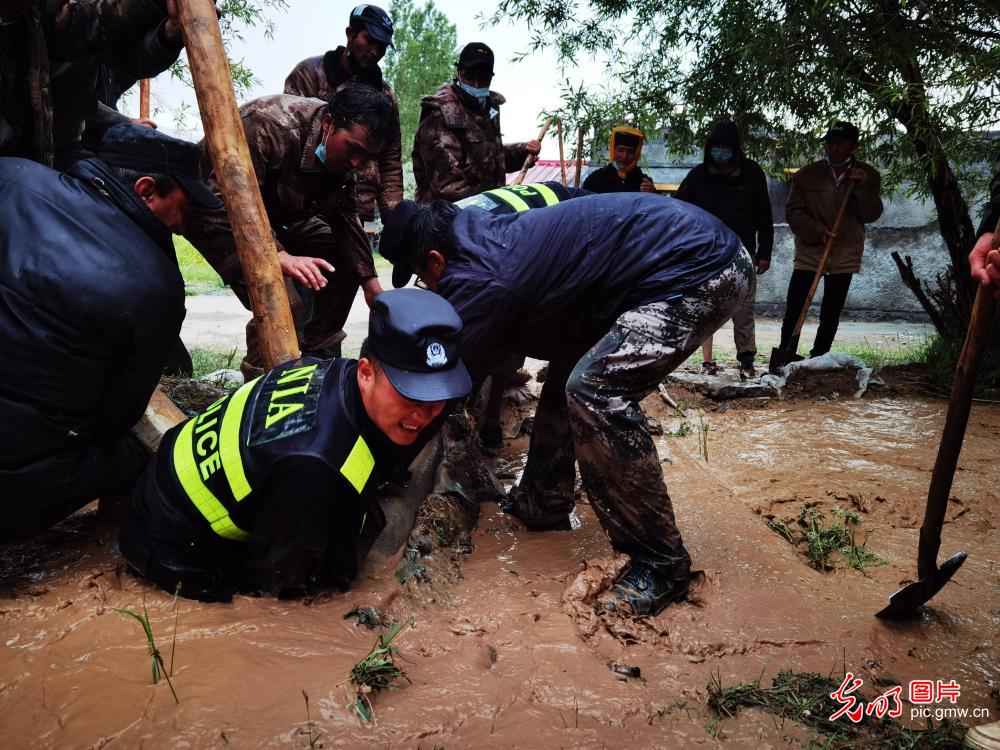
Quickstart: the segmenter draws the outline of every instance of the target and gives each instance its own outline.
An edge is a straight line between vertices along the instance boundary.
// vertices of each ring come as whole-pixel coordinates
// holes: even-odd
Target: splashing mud
[[[414,562],[423,566],[430,581],[397,582],[398,557],[369,568],[351,591],[293,602],[239,597],[229,606],[179,600],[174,648],[174,599],[123,571],[111,546],[113,535],[90,510],[30,542],[0,548],[0,719],[6,747],[309,747],[311,738],[324,748],[736,747],[784,746],[792,736],[808,743],[810,731],[751,709],[721,721],[706,707],[707,687],[715,675],[723,684],[773,677],[780,670],[861,673],[868,688],[918,679],[957,680],[970,725],[1000,712],[1000,602],[996,449],[1000,430],[1000,408],[975,404],[944,533],[942,556],[964,548],[970,559],[916,621],[901,625],[873,618],[896,587],[914,577],[917,531],[945,410],[943,401],[869,397],[818,403],[803,400],[709,414],[710,463],[701,458],[697,434],[668,438],[670,460],[663,468],[687,547],[706,577],[695,596],[640,624],[599,619],[588,602],[621,565],[586,502],[577,506],[578,528],[571,532],[530,533],[486,501],[468,551],[422,543]],[[870,548],[888,563],[861,571],[844,566],[822,573],[765,523],[765,516],[792,517],[808,506],[829,513],[834,504],[857,512]],[[344,679],[371,647],[375,633],[343,617],[355,607],[376,607],[388,622],[416,616],[416,628],[399,637],[400,661],[412,683],[374,698],[375,723],[363,727],[346,707],[352,696]],[[144,599],[160,653],[171,666],[180,704],[176,706],[165,684],[152,686],[146,640],[136,622],[112,611],[112,607],[140,608]],[[656,395],[643,405],[666,425],[672,416]],[[640,667],[641,677],[624,677],[608,668],[609,662]],[[504,458],[510,468],[527,446],[521,437]],[[308,724],[303,689],[311,698]]]

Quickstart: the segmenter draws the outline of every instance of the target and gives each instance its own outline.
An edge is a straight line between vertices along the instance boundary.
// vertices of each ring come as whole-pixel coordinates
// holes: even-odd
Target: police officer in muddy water
[[[591,505],[616,550],[630,555],[630,564],[597,603],[604,610],[629,616],[647,616],[686,596],[691,576],[690,559],[678,531],[660,463],[639,402],[754,294],[755,266],[737,236],[715,217],[691,205],[640,192],[586,196],[529,211],[500,216],[438,200],[427,208],[406,200],[387,217],[381,253],[394,264],[393,286],[404,285],[413,274],[454,305],[464,323],[462,355],[474,379],[480,377],[496,350],[512,351],[551,361],[535,418],[526,468],[504,509],[535,531],[569,530],[574,503],[575,460]]]
[[[443,411],[448,401],[468,395],[471,380],[458,355],[462,322],[448,301],[423,289],[385,291],[375,299],[359,360],[304,358],[279,366],[211,405],[199,416],[169,430],[137,486],[121,530],[119,549],[134,571],[172,593],[179,584],[181,596],[207,601],[229,601],[236,592],[293,596],[324,585],[346,588],[386,523],[375,492],[394,469],[407,466],[424,432]]]
[[[216,206],[219,201],[199,178],[197,146],[152,130],[125,123],[110,129],[103,139],[99,158],[80,160],[63,174],[24,158],[0,158],[0,292],[0,424],[0,542],[45,530],[98,497],[127,490],[148,460],[148,453],[129,431],[142,416],[180,330],[185,311],[184,287],[175,256],[171,233],[181,233],[193,205]]]

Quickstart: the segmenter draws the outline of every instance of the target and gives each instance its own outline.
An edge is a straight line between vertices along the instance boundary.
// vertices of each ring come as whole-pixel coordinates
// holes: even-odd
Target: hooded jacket
[[[683,202],[666,200],[661,196],[639,193],[583,196],[547,207],[506,215],[495,215],[471,206],[456,216],[447,237],[446,262],[437,291],[450,302],[463,320],[462,357],[474,380],[483,376],[492,354],[499,350],[546,360],[575,360],[606,333],[620,314],[647,303],[680,298],[724,270],[741,250],[739,238],[710,214]]]
[[[500,124],[500,107],[507,100],[492,90],[485,109],[472,97],[452,82],[441,86],[435,94],[422,99],[420,122],[414,141],[412,156],[417,202],[427,204],[436,199],[456,201],[506,184],[506,173],[519,170],[527,154],[524,143],[503,144]]]
[[[673,197],[700,207],[717,217],[736,233],[752,256],[760,260],[770,261],[772,255],[774,234],[773,220],[765,175],[759,165],[745,156],[741,147],[738,129],[734,123],[720,123],[714,128],[705,145],[703,163],[693,168],[684,179]],[[728,173],[718,172],[710,154],[711,146],[722,143],[733,144],[735,169]]]
[[[318,99],[328,101],[345,88],[354,85],[368,85],[386,94],[391,100],[397,119],[399,115],[398,102],[390,86],[385,82],[380,69],[376,67],[368,76],[347,73],[340,61],[346,47],[341,46],[322,55],[305,59],[294,68],[285,80],[284,89],[285,94]],[[372,220],[377,202],[380,213],[383,217],[403,199],[403,184],[401,154],[401,136],[398,130],[386,142],[376,159],[371,159],[356,171],[358,213],[363,221]]]
[[[178,335],[184,315],[184,289],[168,229],[127,186],[120,183],[107,165],[96,159],[77,162],[64,174],[25,159],[0,158],[0,260],[0,392],[0,498],[12,501],[20,497],[55,498],[71,496],[75,479],[93,444],[108,444],[124,436],[142,415]]]
[[[647,178],[638,166],[644,142],[644,136],[640,130],[626,126],[618,126],[613,129],[609,144],[609,164],[590,173],[585,180],[582,187],[587,190],[596,193],[629,192],[640,192],[643,179]],[[629,169],[623,174],[614,163],[616,143],[616,137],[620,132],[638,138],[639,142],[636,148],[635,160]]]

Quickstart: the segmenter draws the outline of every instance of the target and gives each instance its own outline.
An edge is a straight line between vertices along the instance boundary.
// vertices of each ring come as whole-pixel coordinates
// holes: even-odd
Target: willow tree
[[[988,176],[982,165],[996,154],[986,133],[1000,118],[1000,6],[996,0],[788,0],[501,0],[492,21],[517,18],[532,26],[531,48],[553,47],[566,67],[587,54],[606,58],[611,84],[600,90],[567,90],[564,117],[585,111],[590,122],[632,117],[647,127],[668,127],[671,148],[685,150],[702,141],[712,122],[724,116],[735,120],[747,136],[747,152],[774,168],[798,164],[815,154],[819,134],[835,119],[852,119],[865,131],[866,154],[881,167],[886,188],[933,200],[952,269],[932,285],[918,283],[900,259],[900,270],[943,336],[952,338],[964,331],[974,287],[969,278],[967,256],[975,240],[970,207],[982,201]]]

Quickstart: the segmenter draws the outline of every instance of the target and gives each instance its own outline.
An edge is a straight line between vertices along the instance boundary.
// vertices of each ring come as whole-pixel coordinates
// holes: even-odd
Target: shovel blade
[[[788,358],[788,350],[776,347],[772,348],[768,367],[768,371],[772,374],[780,374],[781,369],[787,364]]]
[[[934,574],[909,584],[900,589],[890,597],[890,603],[875,615],[882,619],[904,619],[914,616],[923,605],[939,592],[966,560],[967,556],[966,552],[959,552],[940,566]]]

